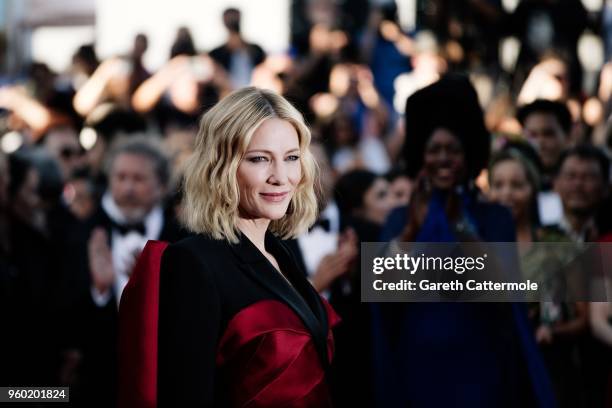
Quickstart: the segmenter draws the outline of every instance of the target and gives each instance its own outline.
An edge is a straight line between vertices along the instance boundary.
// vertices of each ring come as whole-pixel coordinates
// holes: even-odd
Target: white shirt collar
[[[339,210],[335,202],[332,199],[321,213],[319,217],[322,219],[328,219],[330,223],[330,232],[338,233],[340,229],[340,217]]]
[[[163,216],[163,211],[161,205],[156,205],[142,220],[145,226],[145,238],[154,240],[159,239],[163,226],[164,217]],[[107,191],[102,198],[101,204],[103,209],[112,220],[120,224],[126,223],[126,219],[109,192]]]

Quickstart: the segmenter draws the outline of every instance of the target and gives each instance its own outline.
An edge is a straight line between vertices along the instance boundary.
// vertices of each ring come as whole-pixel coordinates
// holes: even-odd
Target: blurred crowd
[[[519,242],[612,241],[610,157],[612,150],[612,1],[606,0],[599,12],[588,12],[580,0],[521,0],[512,12],[506,12],[500,0],[417,0],[416,29],[409,33],[402,31],[395,2],[374,7],[364,0],[352,2],[293,1],[291,48],[284,54],[270,54],[241,34],[241,11],[231,8],[222,13],[228,39],[216,49],[202,51],[186,26],[179,29],[163,66],[153,73],[142,63],[149,42],[145,34],[136,34],[131,51],[100,61],[93,44],[79,46],[65,72],[53,72],[43,63],[34,62],[17,78],[3,78],[0,94],[0,317],[6,328],[0,342],[0,385],[69,385],[74,406],[115,406],[117,311],[121,294],[136,259],[148,239],[175,241],[189,233],[180,227],[182,168],[193,147],[200,115],[230,91],[248,85],[271,89],[287,97],[304,115],[313,133],[312,149],[321,168],[320,219],[306,234],[290,242],[315,288],[330,299],[345,323],[337,337],[338,367],[334,379],[337,406],[377,406],[372,376],[369,307],[359,301],[359,243],[381,240],[398,211],[411,217],[405,229],[386,237],[416,240],[423,231],[433,183],[439,189],[459,187],[459,173],[477,199],[509,207],[511,239]],[[529,321],[561,407],[603,407],[612,390],[608,383],[612,366],[612,304],[579,302],[529,307]],[[579,55],[579,39],[587,32],[601,39],[604,50],[603,65],[593,67]],[[504,61],[503,38],[518,38],[519,49],[510,64]],[[524,273],[536,273],[544,261],[535,254],[522,257]],[[446,80],[444,90],[410,103],[420,90]],[[498,219],[488,219],[480,228],[502,228]],[[469,80],[469,92],[454,85]]]

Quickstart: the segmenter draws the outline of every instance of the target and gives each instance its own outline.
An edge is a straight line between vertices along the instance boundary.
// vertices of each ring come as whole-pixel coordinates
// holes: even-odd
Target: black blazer
[[[232,52],[226,44],[224,44],[214,49],[209,53],[210,57],[220,64],[224,69],[229,71],[231,62],[231,58]],[[253,68],[265,60],[266,55],[262,48],[256,44],[252,44],[248,43],[246,46],[246,51],[250,58]]]
[[[241,332],[242,328],[234,326],[245,310],[253,311],[258,305],[269,304],[277,305],[274,313],[263,315],[249,312],[248,325],[264,326],[263,320],[274,319],[285,314],[283,322],[294,316],[309,335],[314,346],[308,358],[315,370],[325,372],[329,364],[328,341],[330,337],[327,306],[306,279],[286,245],[269,231],[265,238],[266,250],[273,254],[291,286],[247,237],[241,234],[239,243],[235,244],[198,235],[184,239],[168,247],[163,254],[160,273],[160,291],[158,353],[158,407],[183,406],[240,406],[237,394],[246,393],[239,376],[229,368],[220,367],[219,360],[227,358],[219,355],[223,348],[222,339],[229,337],[233,331]],[[260,358],[264,365],[281,354],[273,350],[267,358],[257,354],[266,349],[265,339],[260,338],[255,349],[242,349],[230,357],[226,366],[237,366],[240,373],[250,370],[249,363]],[[250,377],[269,374],[266,367],[259,366]],[[301,327],[282,327],[296,333]],[[305,372],[302,379],[307,383],[309,374]]]

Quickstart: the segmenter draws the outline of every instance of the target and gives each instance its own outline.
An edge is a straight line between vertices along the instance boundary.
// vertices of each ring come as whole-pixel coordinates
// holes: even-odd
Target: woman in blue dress
[[[372,305],[373,352],[375,387],[377,407],[554,407],[555,403],[548,377],[527,322],[524,305],[507,303],[439,303],[385,303]],[[487,163],[490,145],[475,91],[467,79],[460,77],[447,77],[411,95],[406,104],[406,137],[403,154],[408,175],[417,180],[410,206],[395,209],[390,215],[382,232],[381,241],[442,242],[484,241],[491,242],[507,242],[515,240],[514,224],[510,213],[504,207],[482,201],[473,181]]]

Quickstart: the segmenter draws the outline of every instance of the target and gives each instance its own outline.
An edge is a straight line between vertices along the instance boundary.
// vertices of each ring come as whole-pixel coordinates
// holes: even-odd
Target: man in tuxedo
[[[87,289],[77,302],[77,343],[82,356],[79,378],[82,395],[76,394],[88,406],[98,406],[111,407],[115,405],[116,389],[116,363],[117,321],[119,300],[137,258],[148,240],[176,241],[184,235],[172,215],[164,211],[162,204],[169,176],[168,163],[161,151],[149,140],[133,136],[128,141],[121,144],[111,153],[107,170],[109,186],[102,198],[100,207],[89,222],[82,244],[81,256],[88,281]]]

